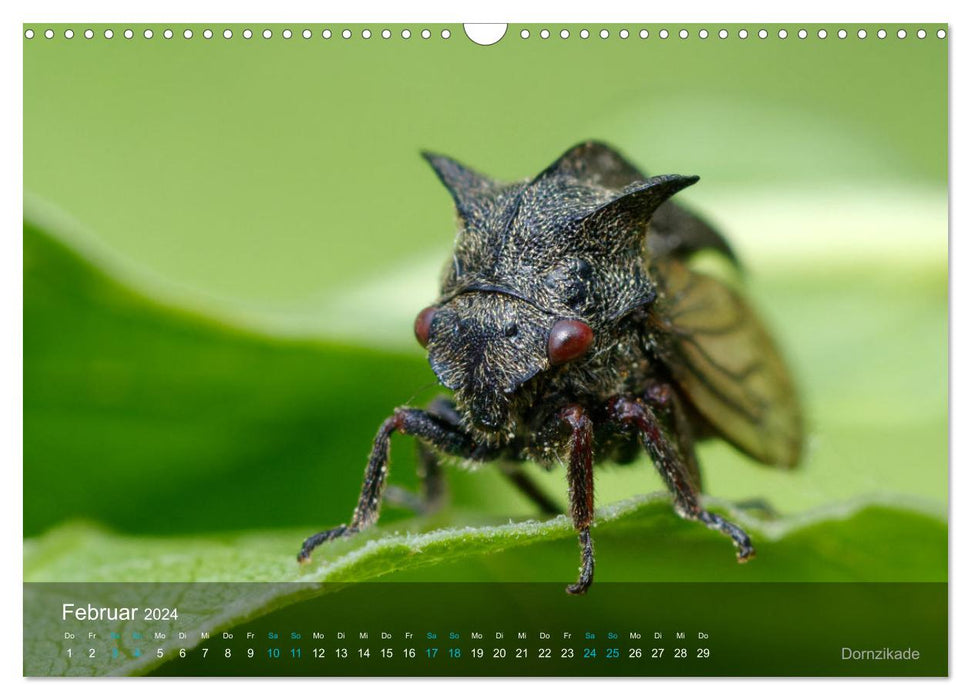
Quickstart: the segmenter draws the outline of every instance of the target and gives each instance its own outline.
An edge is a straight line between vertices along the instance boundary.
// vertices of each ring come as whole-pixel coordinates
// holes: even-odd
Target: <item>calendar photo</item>
[[[23,530],[24,676],[601,676],[948,676],[948,24],[746,24],[100,23],[23,24]]]

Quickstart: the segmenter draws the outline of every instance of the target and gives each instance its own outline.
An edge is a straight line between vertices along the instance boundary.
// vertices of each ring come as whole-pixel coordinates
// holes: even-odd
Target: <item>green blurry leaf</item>
[[[218,599],[226,587],[212,587],[213,600],[195,599],[189,607],[197,613],[190,626],[215,632],[287,605],[300,596],[325,594],[333,587],[315,588],[314,583],[380,580],[457,581],[573,581],[578,561],[575,533],[566,516],[545,521],[454,527],[417,534],[398,534],[382,528],[318,548],[313,564],[298,566],[293,555],[306,531],[279,531],[215,537],[159,538],[121,536],[85,525],[66,525],[25,544],[24,581],[142,582],[147,581],[214,582],[275,581],[277,586],[235,589],[232,601]],[[742,511],[720,507],[749,529],[760,555],[747,565],[735,564],[731,544],[719,534],[675,517],[664,494],[626,500],[599,510],[594,531],[598,556],[598,581],[946,581],[947,528],[943,517],[888,499],[869,499],[789,519],[759,520]],[[123,673],[142,673],[155,662],[146,658],[129,661]],[[403,525],[408,529],[428,528],[429,523],[417,521]],[[26,658],[46,658],[27,649]],[[306,584],[305,589],[284,584]]]
[[[345,509],[355,499],[365,455],[376,428],[390,410],[432,384],[432,376],[421,356],[386,353],[319,340],[280,337],[236,327],[219,318],[178,307],[145,280],[127,282],[124,270],[95,253],[81,232],[33,206],[24,221],[24,530],[29,536],[66,519],[85,517],[130,532],[179,532],[274,527],[300,524]],[[405,484],[412,473],[410,450],[396,458]]]

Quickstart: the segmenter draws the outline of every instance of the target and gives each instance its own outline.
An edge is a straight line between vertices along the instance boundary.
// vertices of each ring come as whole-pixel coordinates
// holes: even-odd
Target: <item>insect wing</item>
[[[787,467],[795,466],[799,459],[803,440],[801,414],[795,390],[787,369],[772,339],[751,307],[731,288],[714,277],[691,270],[679,261],[669,259],[658,262],[655,267],[663,291],[653,312],[651,323],[660,333],[660,351],[675,380],[685,392],[696,409],[724,439],[763,463]]]
[[[741,268],[740,262],[728,242],[709,224],[700,217],[668,200],[659,207],[652,218],[651,227],[648,237],[648,245],[654,257],[668,256],[679,259],[686,259],[695,253],[705,250],[714,250],[726,257],[736,268]]]

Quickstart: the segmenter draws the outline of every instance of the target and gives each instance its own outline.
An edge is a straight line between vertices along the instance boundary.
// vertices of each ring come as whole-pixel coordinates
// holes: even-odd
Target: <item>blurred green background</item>
[[[723,499],[767,498],[782,512],[796,512],[873,493],[888,493],[943,511],[947,498],[947,44],[926,24],[927,38],[875,38],[878,27],[866,25],[868,39],[836,38],[837,26],[806,26],[809,38],[777,38],[778,26],[748,26],[749,38],[704,39],[659,38],[657,26],[629,26],[631,37],[578,37],[580,26],[569,26],[570,39],[539,39],[540,26],[511,27],[494,47],[475,46],[458,26],[429,25],[433,38],[379,36],[382,25],[325,40],[316,24],[313,38],[283,38],[277,25],[270,40],[232,24],[233,39],[201,37],[206,26],[152,25],[153,39],[122,37],[124,26],[72,25],[76,37],[44,39],[40,25],[24,44],[25,283],[24,287],[24,527],[27,537],[80,517],[128,533],[173,534],[306,527],[308,533],[346,520],[354,504],[373,433],[394,405],[426,402],[438,391],[410,329],[414,313],[435,297],[438,270],[448,255],[455,227],[451,201],[417,152],[425,148],[448,154],[501,179],[531,177],[574,143],[593,137],[610,142],[649,172],[699,174],[701,182],[678,197],[720,226],[746,263],[748,288],[791,360],[805,403],[810,438],[805,464],[795,474],[766,470],[718,443],[701,449],[708,492]],[[449,473],[457,507],[517,518],[534,512],[492,469]],[[632,468],[604,469],[596,481],[600,503],[662,488],[646,459]],[[403,438],[393,443],[392,483],[414,485],[413,445]],[[548,491],[566,503],[563,473],[539,475]]]

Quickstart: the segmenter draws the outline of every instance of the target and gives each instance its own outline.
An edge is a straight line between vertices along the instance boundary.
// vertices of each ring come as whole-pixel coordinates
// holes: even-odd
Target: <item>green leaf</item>
[[[170,624],[160,623],[157,631],[196,629],[217,632],[287,605],[301,597],[326,594],[335,588],[313,584],[370,581],[572,581],[578,561],[575,533],[567,517],[561,516],[549,520],[446,528],[424,532],[395,533],[383,528],[320,547],[311,565],[298,566],[293,555],[306,531],[281,531],[209,537],[161,538],[122,536],[83,524],[66,525],[25,543],[24,580],[32,582],[247,582],[276,581],[277,585],[233,589],[232,601],[223,600],[227,587],[185,588],[194,617]],[[854,502],[797,517],[763,520],[743,511],[713,504],[749,530],[760,556],[745,565],[735,564],[731,544],[721,535],[675,517],[667,497],[661,494],[626,500],[600,509],[594,530],[598,556],[598,582],[625,581],[946,581],[947,527],[942,516],[885,498]],[[59,591],[71,590],[77,599],[85,584],[72,584],[68,589],[36,590],[31,604],[56,609]],[[144,673],[156,660],[143,656],[118,669],[125,673]],[[409,530],[428,529],[430,522],[414,521],[403,525]],[[47,659],[51,654],[33,654],[28,648],[25,658]],[[83,666],[70,668],[70,673],[88,673]]]
[[[432,376],[421,356],[384,352],[311,338],[277,337],[179,304],[185,297],[104,255],[78,228],[33,205],[24,223],[24,532],[29,536],[72,517],[90,519],[124,531],[163,533],[294,526],[346,508],[356,496],[365,454],[376,428],[394,406],[404,403],[422,387],[433,387]],[[414,470],[407,450],[397,459],[405,485]]]
[[[159,581],[228,582],[263,581],[297,582],[364,581],[417,568],[423,569],[460,560],[466,572],[471,557],[564,540],[571,555],[551,569],[525,564],[516,572],[528,580],[554,581],[571,578],[575,554],[575,531],[565,515],[547,520],[497,524],[453,514],[448,520],[466,522],[466,526],[428,530],[435,520],[408,520],[396,528],[376,528],[320,547],[311,564],[297,565],[295,555],[307,533],[306,529],[207,536],[160,538],[120,535],[88,524],[70,523],[25,542],[24,581],[66,581],[115,582]],[[719,534],[675,516],[668,497],[661,493],[628,499],[599,509],[594,534],[597,540],[640,542],[646,558],[599,570],[604,580],[682,580],[674,574],[693,580],[821,580],[945,580],[946,565],[940,537],[946,537],[945,521],[930,507],[886,497],[874,497],[785,518],[760,519],[749,512],[714,502],[714,508],[729,512],[757,541],[760,555],[752,564],[736,567],[729,541]],[[790,548],[800,553],[797,557],[779,556]],[[669,555],[682,549],[692,554],[683,558]]]

